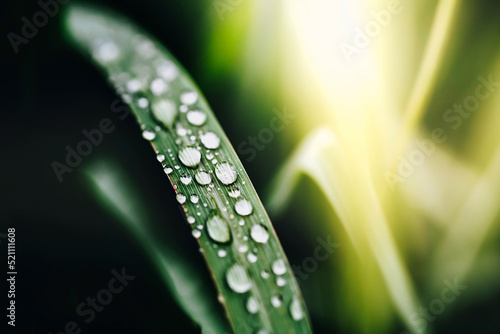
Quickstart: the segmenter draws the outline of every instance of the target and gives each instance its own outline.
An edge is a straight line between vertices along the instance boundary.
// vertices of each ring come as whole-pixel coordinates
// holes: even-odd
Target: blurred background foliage
[[[404,111],[418,73],[438,5],[437,1],[400,1],[404,8],[359,56],[354,65],[346,63],[338,44],[352,36],[353,26],[370,18],[370,11],[387,8],[387,1],[315,1],[235,0],[135,1],[102,1],[98,2],[128,16],[165,44],[198,83],[235,148],[270,125],[274,109],[287,111],[297,117],[250,161],[242,160],[259,194],[273,196],[277,190],[270,185],[280,169],[306,137],[319,126],[327,126],[337,137],[346,156],[327,156],[323,170],[338,170],[334,161],[345,158],[351,164],[353,176],[364,171],[358,151],[359,133],[367,133],[368,165],[397,250],[419,302],[425,307],[440,295],[443,279],[454,280],[454,265],[470,254],[467,232],[457,252],[443,257],[445,262],[436,262],[445,235],[457,230],[451,225],[479,183],[492,185],[480,195],[468,225],[485,231],[468,275],[463,277],[467,290],[429,325],[438,333],[496,333],[500,327],[497,314],[500,306],[499,272],[498,174],[481,179],[499,148],[498,97],[490,98],[455,131],[442,119],[443,112],[475,91],[478,76],[499,78],[500,4],[494,1],[459,2],[424,110],[413,137],[427,138],[434,128],[443,127],[450,139],[395,191],[387,190],[383,175],[399,156],[394,133],[405,118]],[[146,200],[149,217],[146,228],[167,245],[175,240],[180,262],[187,261],[208,281],[210,277],[180,213],[174,193],[132,117],[121,120],[110,110],[116,95],[92,66],[69,47],[61,30],[61,12],[15,55],[7,38],[3,40],[0,61],[2,77],[2,189],[0,233],[13,225],[17,229],[19,333],[58,332],[70,320],[78,320],[75,306],[107,285],[113,269],[125,268],[137,278],[91,323],[81,327],[87,333],[197,333],[200,329],[181,311],[142,241],[108,210],[90,185],[85,173],[100,161],[112,161],[132,186],[132,196]],[[368,245],[356,250],[336,207],[323,194],[327,191],[310,178],[300,178],[280,216],[270,213],[291,265],[302,266],[318,245],[317,239],[330,237],[340,247],[300,284],[317,333],[400,333],[410,321],[399,311],[390,294],[391,281],[383,275]],[[83,137],[82,130],[95,129],[105,116],[117,126],[60,184],[50,164],[54,161],[64,162],[67,145],[74,147]],[[20,32],[23,16],[30,17],[41,8],[35,1],[4,1],[0,4],[1,32]],[[370,214],[356,188],[339,190],[350,191],[348,207]],[[495,217],[488,227],[482,222],[486,211]],[[366,233],[362,223],[353,227],[357,233]],[[208,284],[206,293],[217,296]]]

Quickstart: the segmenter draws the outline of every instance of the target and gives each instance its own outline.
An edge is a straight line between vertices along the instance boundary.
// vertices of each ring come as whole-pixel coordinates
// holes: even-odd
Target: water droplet
[[[215,134],[216,133],[210,131],[204,134],[200,135],[200,139],[203,145],[208,149],[216,149],[218,148],[220,144],[220,140],[219,136]]]
[[[264,226],[260,224],[257,224],[252,226],[250,234],[253,240],[259,243],[265,243],[267,242],[269,238],[269,234],[267,230]]]
[[[258,312],[259,306],[257,300],[254,296],[250,296],[247,301],[246,306],[247,310],[249,313],[254,314]]]
[[[191,105],[195,103],[196,102],[198,98],[198,94],[195,92],[186,92],[181,94],[180,99],[181,102],[186,105]]]
[[[236,170],[234,166],[226,162],[222,162],[224,163],[217,164],[215,167],[215,173],[217,177],[223,184],[228,185],[229,185],[235,182],[237,178]]]
[[[242,216],[246,216],[251,214],[253,210],[252,204],[247,200],[245,199],[241,199],[236,202],[234,207],[236,212],[240,215]]]
[[[192,147],[184,147],[179,153],[179,158],[180,160],[185,166],[190,167],[195,167],[200,163],[201,157],[201,153],[196,149]]]
[[[189,123],[196,126],[200,126],[204,124],[207,118],[207,116],[204,112],[197,110],[192,110],[194,111],[189,111],[186,116]]]
[[[295,321],[299,321],[304,318],[304,312],[303,312],[301,304],[297,297],[294,297],[291,303],[290,302],[289,310],[292,317]]]
[[[185,105],[181,105],[179,108],[180,112],[183,113],[187,112],[188,111],[188,107]]]
[[[186,200],[186,196],[183,194],[180,193],[176,195],[176,197],[177,201],[181,204],[184,204]]]
[[[164,161],[165,161],[166,158],[164,154],[159,154],[157,155],[157,159],[160,163]]]
[[[280,277],[278,277],[276,281],[277,286],[282,287],[286,285],[286,280],[284,278]]]
[[[191,216],[189,216],[188,215],[187,220],[189,224],[194,224],[195,222],[195,218]]]
[[[198,203],[199,199],[198,195],[194,194],[190,196],[190,201],[195,204]]]
[[[225,220],[218,216],[214,215],[207,220],[206,224],[208,233],[211,239],[217,242],[222,243],[226,243],[230,241],[231,235],[230,229]]]
[[[171,62],[169,61],[164,61],[157,65],[156,70],[157,74],[168,82],[169,82],[176,78],[178,71],[177,67]]]
[[[199,185],[207,185],[211,183],[212,179],[209,173],[205,171],[200,171],[195,174],[195,179]]]
[[[217,255],[222,258],[226,256],[227,254],[227,252],[226,251],[221,249],[222,250],[218,250]]]
[[[158,96],[162,94],[167,91],[168,87],[167,83],[162,79],[161,78],[157,78],[153,80],[150,85],[150,89],[153,94],[154,95]]]
[[[245,221],[242,219],[238,222],[239,226],[244,226],[245,225]]]
[[[227,270],[226,276],[227,282],[230,288],[237,293],[244,293],[250,290],[252,285],[249,277],[244,267],[239,264],[235,264]]]
[[[178,124],[177,130],[177,134],[180,136],[185,136],[187,134],[187,130]]]
[[[149,101],[147,100],[148,99],[143,97],[138,99],[137,103],[140,108],[147,108],[149,105]]]
[[[129,93],[135,93],[142,89],[142,84],[140,80],[136,79],[132,79],[128,81],[126,85],[126,88]]]
[[[153,130],[147,129],[142,132],[142,134],[143,138],[149,141],[155,140],[156,134]]]
[[[282,304],[282,300],[281,296],[276,295],[271,297],[271,303],[273,307],[277,308],[281,306]]]
[[[231,188],[228,191],[228,195],[233,198],[236,198],[240,196],[240,190],[236,187],[235,186]]]
[[[165,168],[164,166],[164,171],[167,175],[173,172],[173,170],[170,166],[166,166]]]
[[[210,160],[214,158],[214,156],[212,152],[211,151],[207,151],[206,154],[206,158]]]
[[[238,247],[238,251],[241,253],[246,253],[248,250],[248,245],[244,244],[243,244]]]
[[[156,99],[152,104],[151,108],[154,118],[168,128],[172,127],[175,120],[177,114],[177,110],[175,105],[172,101],[168,100],[160,99]]]
[[[93,54],[95,59],[102,63],[106,63],[114,61],[118,59],[120,55],[120,50],[118,46],[117,46],[115,42],[110,40],[105,42],[98,45]]]
[[[258,260],[257,255],[253,254],[255,253],[250,253],[247,255],[247,259],[248,259],[250,263],[254,263]]]
[[[269,272],[268,272],[264,270],[262,271],[261,272],[261,277],[264,279],[268,279],[270,276]]]
[[[192,235],[196,238],[198,239],[201,235],[201,231],[196,229],[192,231]]]
[[[183,173],[180,177],[180,181],[185,185],[186,185],[190,184],[192,180],[192,176],[188,173]]]
[[[286,265],[284,260],[283,259],[279,259],[275,261],[274,262],[272,265],[272,270],[274,273],[275,274],[279,276],[285,274],[286,272]]]

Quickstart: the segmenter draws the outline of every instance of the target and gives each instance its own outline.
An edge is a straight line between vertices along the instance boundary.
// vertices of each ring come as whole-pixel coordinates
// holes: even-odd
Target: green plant
[[[96,64],[102,68],[118,93],[130,107],[139,122],[145,139],[150,141],[162,166],[177,194],[177,200],[182,205],[193,236],[198,240],[202,252],[214,278],[219,294],[219,301],[224,305],[229,321],[236,332],[311,333],[307,313],[296,281],[266,212],[241,163],[208,105],[189,77],[172,56],[157,43],[125,19],[100,10],[84,6],[73,6],[68,10],[67,27],[71,40],[85,55],[91,55]],[[214,332],[213,328],[204,327],[205,332]]]

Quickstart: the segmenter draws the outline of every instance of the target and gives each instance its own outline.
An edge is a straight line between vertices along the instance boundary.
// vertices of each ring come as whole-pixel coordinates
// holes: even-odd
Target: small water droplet
[[[218,250],[217,255],[222,258],[226,256],[227,254],[227,252],[226,251],[221,249],[222,250]]]
[[[237,187],[233,186],[235,187],[231,187],[228,191],[228,195],[233,198],[236,198],[240,196],[240,191]]]
[[[236,212],[241,216],[246,216],[251,214],[253,210],[252,204],[247,200],[245,199],[241,199],[236,202],[234,207]]]
[[[223,184],[228,185],[229,185],[235,182],[237,178],[236,170],[234,166],[226,162],[222,162],[222,163],[216,165],[215,168],[215,173],[217,177]]]
[[[269,238],[269,234],[267,230],[264,226],[260,224],[257,224],[252,226],[250,234],[253,240],[259,243],[265,243],[267,242]]]
[[[153,94],[153,95],[158,96],[162,94],[167,91],[168,87],[167,83],[162,79],[161,78],[157,78],[153,80],[150,85],[150,89]]]
[[[284,278],[280,277],[278,277],[276,281],[277,286],[282,287],[286,285],[286,280]]]
[[[180,136],[185,136],[187,134],[187,130],[178,124],[177,133]]]
[[[199,199],[198,195],[194,194],[190,196],[190,201],[195,204],[198,203]]]
[[[277,295],[271,297],[271,303],[273,307],[277,308],[281,306],[282,304],[282,297]]]
[[[195,92],[186,92],[181,94],[180,99],[181,102],[186,105],[191,105],[195,103],[196,102],[198,98],[198,94]]]
[[[246,306],[247,310],[249,313],[254,314],[258,312],[259,306],[257,300],[254,296],[250,296],[247,301]]]
[[[160,163],[164,161],[165,161],[166,158],[164,154],[159,154],[157,155],[157,159]]]
[[[238,264],[234,264],[234,265],[230,267],[226,274],[226,279],[228,284],[231,289],[237,293],[244,293],[250,290],[252,285],[249,277],[245,269],[242,265]]]
[[[188,215],[187,220],[189,224],[194,224],[195,222],[195,218],[191,216],[189,216]]]
[[[190,167],[195,167],[200,163],[201,159],[201,153],[196,149],[192,147],[186,147],[182,149],[181,149],[179,153],[179,158],[180,160],[185,166]]]
[[[224,219],[217,215],[214,215],[207,220],[206,224],[208,233],[211,239],[217,242],[222,243],[226,243],[230,241],[231,237],[231,233],[228,225]]]
[[[245,225],[245,221],[242,219],[238,222],[239,226],[244,226]]]
[[[176,197],[177,201],[181,204],[184,204],[186,200],[186,196],[183,194],[180,193],[176,195]]]
[[[209,173],[205,171],[200,171],[195,174],[195,179],[199,185],[207,185],[211,183],[212,179]]]
[[[198,239],[201,235],[201,231],[196,229],[192,231],[192,235],[196,238]]]
[[[218,135],[217,135],[213,132],[210,131],[206,133],[201,135],[200,134],[200,139],[205,148],[210,149],[217,149],[220,145],[220,139]]]
[[[304,318],[304,312],[303,312],[301,304],[297,297],[294,297],[291,303],[290,302],[289,310],[292,317],[295,321],[299,321]]]
[[[248,245],[244,244],[243,244],[238,247],[238,251],[241,253],[246,253],[248,250]]]
[[[192,180],[192,176],[188,173],[183,173],[180,177],[180,181],[185,185],[186,185],[190,184]]]
[[[213,153],[211,151],[207,151],[206,154],[206,158],[209,160],[213,159],[214,157]]]
[[[167,175],[173,172],[173,169],[169,166],[165,166],[164,169],[164,171]]]
[[[264,271],[261,271],[261,277],[264,279],[268,279],[270,276],[269,272],[265,271],[267,270],[262,270]]]
[[[179,108],[180,112],[183,113],[187,112],[188,111],[188,107],[185,105],[181,105]]]
[[[285,274],[287,269],[286,270],[286,265],[284,260],[283,259],[279,259],[275,261],[274,261],[272,265],[272,269],[273,273],[279,276]]]
[[[207,118],[207,115],[202,111],[196,110],[192,110],[194,111],[189,111],[186,116],[188,122],[191,124],[196,126],[200,126],[204,124]]]
[[[147,100],[148,99],[143,97],[138,99],[137,103],[140,108],[147,108],[149,105],[149,101]]]
[[[248,259],[250,263],[254,263],[258,260],[257,255],[253,254],[255,253],[250,253],[247,255],[247,259]]]
[[[145,129],[142,133],[143,138],[149,141],[155,140],[156,134],[153,130],[149,129]]]

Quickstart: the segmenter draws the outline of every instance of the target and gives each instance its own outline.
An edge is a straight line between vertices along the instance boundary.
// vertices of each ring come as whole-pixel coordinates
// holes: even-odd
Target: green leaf
[[[239,333],[310,333],[311,329],[305,307],[298,285],[266,212],[241,163],[207,103],[192,81],[171,55],[155,41],[124,18],[90,7],[72,5],[68,11],[67,28],[72,41],[85,54],[91,56],[96,64],[100,66],[124,101],[129,104],[143,131],[143,137],[151,142],[160,163],[177,193],[177,199],[183,207],[186,219],[212,273],[219,295],[233,329]]]

